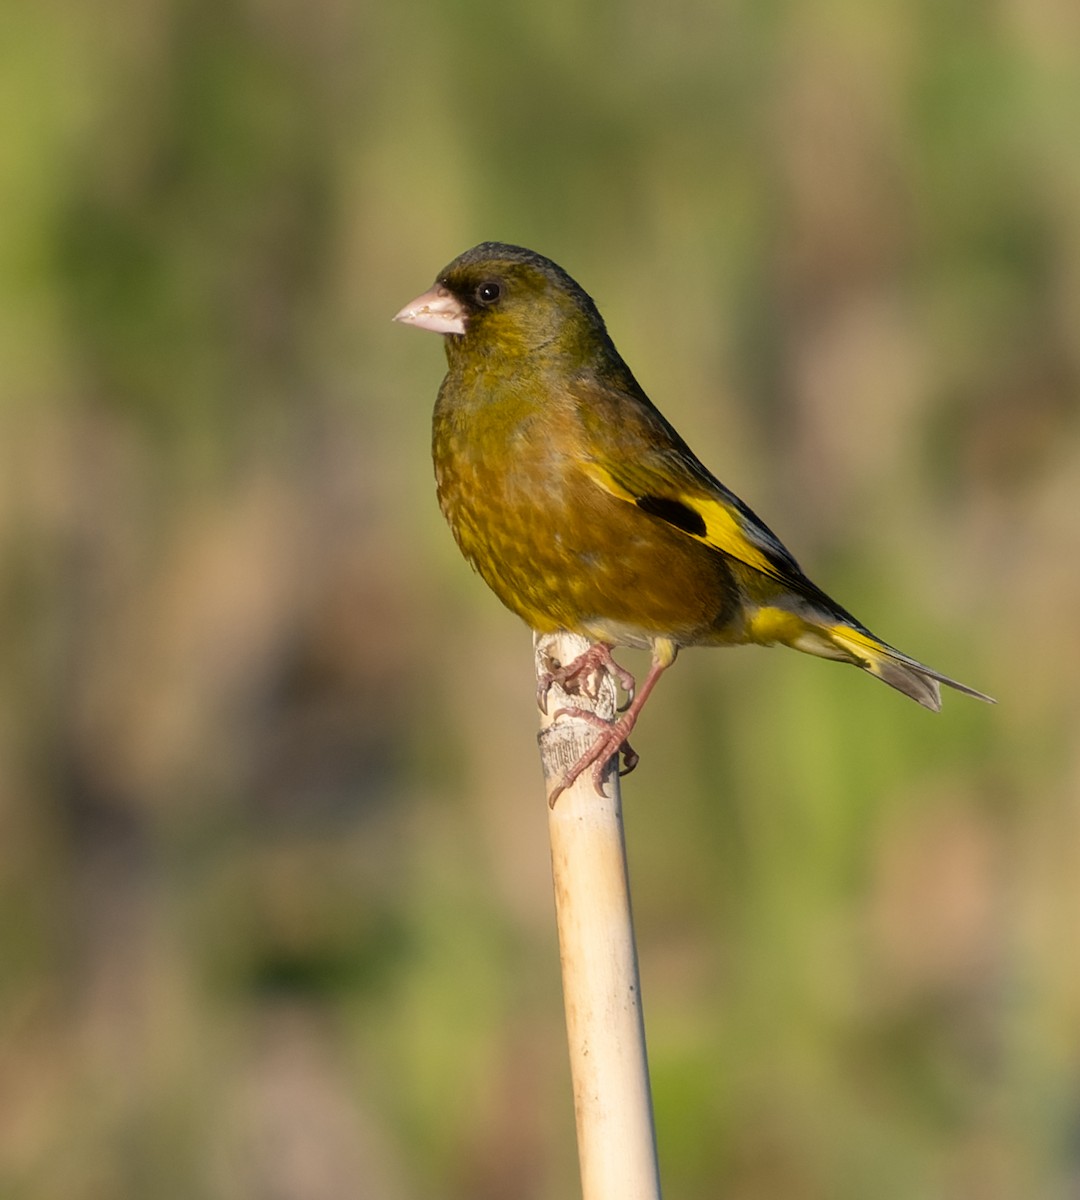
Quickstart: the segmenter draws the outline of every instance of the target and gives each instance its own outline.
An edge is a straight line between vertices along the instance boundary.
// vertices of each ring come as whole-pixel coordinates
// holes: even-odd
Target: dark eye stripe
[[[696,511],[682,502],[663,497],[651,496],[636,497],[636,504],[641,510],[659,518],[691,535],[704,536],[707,531],[705,519]]]

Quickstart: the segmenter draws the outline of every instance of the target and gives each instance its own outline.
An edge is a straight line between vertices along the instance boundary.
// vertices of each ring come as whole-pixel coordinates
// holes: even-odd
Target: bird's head
[[[457,352],[528,356],[545,350],[583,360],[613,349],[596,306],[586,292],[556,264],[531,250],[496,242],[484,242],[459,256],[440,272],[433,287],[397,313],[394,320],[447,335],[447,353],[452,359]]]

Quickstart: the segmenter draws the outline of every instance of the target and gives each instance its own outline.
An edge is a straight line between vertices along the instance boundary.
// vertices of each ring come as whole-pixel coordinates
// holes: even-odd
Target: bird
[[[600,792],[609,762],[621,754],[624,774],[638,762],[628,739],[656,683],[686,646],[780,645],[859,667],[934,712],[941,708],[940,684],[991,704],[994,699],[931,668],[884,642],[809,579],[773,531],[706,467],[646,394],[615,347],[593,298],[555,262],[524,247],[488,240],[461,254],[439,272],[433,286],[395,314],[394,321],[443,335],[448,368],[434,406],[432,448],[438,502],[461,551],[499,599],[540,635],[565,630],[588,638],[590,649],[569,664],[556,664],[540,682],[537,701],[545,708],[548,688],[557,681],[572,696],[609,668],[627,694],[619,715],[610,724],[578,707],[554,714],[584,717],[598,726],[597,737],[552,790],[550,804],[587,769]],[[616,646],[649,650],[650,668],[640,687],[611,655]]]

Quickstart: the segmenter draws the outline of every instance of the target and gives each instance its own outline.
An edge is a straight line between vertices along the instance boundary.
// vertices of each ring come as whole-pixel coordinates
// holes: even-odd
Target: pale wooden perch
[[[548,812],[553,876],[583,1195],[584,1200],[659,1200],[660,1190],[636,951],[632,920],[618,776],[612,763],[605,778],[605,796],[596,793],[589,770],[561,794]],[[595,701],[582,693],[569,697],[555,684],[551,689],[539,739],[548,796],[597,736],[597,730],[580,719],[553,716],[563,706],[591,709],[609,721],[615,713],[616,693],[612,679],[604,672]],[[577,635],[559,634],[535,639],[538,681],[552,662],[568,664],[588,648],[588,643]]]

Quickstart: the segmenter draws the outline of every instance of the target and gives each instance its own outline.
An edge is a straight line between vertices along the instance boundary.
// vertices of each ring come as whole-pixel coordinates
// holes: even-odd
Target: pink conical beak
[[[422,329],[445,334],[464,334],[466,317],[463,307],[445,287],[437,286],[413,300],[394,316],[393,320]]]

